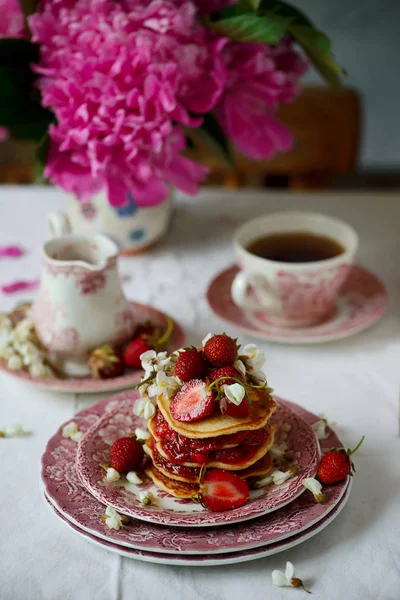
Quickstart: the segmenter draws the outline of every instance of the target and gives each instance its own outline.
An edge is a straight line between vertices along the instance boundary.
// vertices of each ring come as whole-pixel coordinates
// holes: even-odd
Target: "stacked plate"
[[[42,459],[42,478],[45,497],[56,515],[67,525],[86,539],[109,550],[130,558],[156,563],[201,566],[235,563],[263,557],[291,548],[317,534],[336,518],[348,500],[351,486],[350,478],[339,484],[324,488],[325,502],[318,505],[310,492],[304,489],[303,480],[316,474],[321,450],[343,446],[332,430],[326,439],[318,442],[311,425],[320,419],[298,406],[277,398],[279,406],[274,416],[275,424],[287,433],[287,447],[298,452],[296,476],[279,485],[271,485],[251,491],[250,499],[242,508],[221,512],[209,512],[189,499],[174,498],[156,487],[149,479],[138,485],[128,482],[124,477],[113,483],[106,482],[102,466],[109,461],[110,445],[118,438],[130,434],[138,427],[143,427],[143,420],[133,415],[132,407],[139,394],[129,391],[105,400],[76,415],[73,420],[84,434],[79,444],[62,436],[62,427],[49,441]],[[102,518],[106,506],[111,506],[121,514],[131,517],[129,524],[122,526],[119,530],[109,529]],[[155,502],[146,506],[141,500],[144,491],[155,495]]]

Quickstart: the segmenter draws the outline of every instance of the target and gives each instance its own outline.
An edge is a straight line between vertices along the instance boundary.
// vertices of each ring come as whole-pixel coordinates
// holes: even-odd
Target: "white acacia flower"
[[[7,366],[10,370],[19,370],[23,369],[23,363],[22,359],[19,355],[15,354],[14,354],[8,359]]]
[[[270,485],[273,483],[273,478],[271,475],[267,475],[267,476],[255,482],[254,487],[258,489],[269,486]]]
[[[288,561],[286,564],[286,568],[285,573],[275,569],[272,573],[272,584],[278,587],[282,587],[293,586],[291,581],[293,577],[294,573],[294,567],[292,563]]]
[[[202,341],[202,346],[204,347],[209,340],[213,337],[214,337],[215,334],[211,333],[208,333],[204,339]]]
[[[62,436],[65,438],[72,438],[70,437],[78,432],[78,427],[76,423],[72,421],[65,425],[62,430]]]
[[[273,483],[276,485],[280,485],[287,481],[291,476],[292,478],[292,473],[290,470],[285,472],[279,471],[281,470],[275,470],[271,475],[273,479]]]
[[[308,478],[303,479],[303,486],[307,489],[313,493],[315,500],[319,503],[323,502],[324,498],[324,495],[322,491],[322,486],[320,482],[316,479],[312,477]]]
[[[254,377],[261,383],[266,383],[267,380],[264,372],[260,370],[256,371],[252,371],[251,374]]]
[[[240,352],[240,357],[245,363],[247,368],[252,374],[261,370],[265,362],[266,358],[265,354],[254,344],[246,344]]]
[[[114,482],[119,480],[120,479],[120,475],[118,471],[111,467],[109,467],[106,472],[106,481],[110,482]]]
[[[326,438],[327,437],[326,428],[326,423],[325,421],[321,419],[313,424],[312,428],[316,434],[318,440],[322,440]]]
[[[78,430],[78,431],[71,435],[70,438],[73,441],[77,442],[77,443],[82,439],[83,435],[84,435],[82,431]]]
[[[10,333],[13,328],[13,325],[11,320],[7,315],[1,314],[0,317],[0,334]]]
[[[105,513],[107,518],[105,520],[105,524],[111,529],[117,530],[118,531],[121,527],[122,521],[121,517],[113,507],[109,506],[107,506]]]
[[[246,375],[246,368],[242,360],[239,359],[235,361],[233,365],[241,374],[244,378]]]
[[[14,424],[16,425],[6,426],[3,430],[4,437],[10,438],[17,437],[23,437],[29,434],[26,432],[21,424]]]
[[[282,458],[284,455],[287,449],[287,444],[285,443],[279,445],[275,443],[270,447],[270,448],[268,452],[273,458]]]
[[[133,410],[134,414],[143,418],[147,420],[151,419],[155,415],[156,409],[150,398],[146,397],[136,400]]]
[[[39,348],[29,341],[27,341],[18,345],[18,351],[21,355],[23,359],[24,365],[28,366],[38,362],[42,362],[43,353],[39,349]]]
[[[51,371],[43,362],[37,361],[38,362],[33,362],[29,367],[29,372],[32,376],[42,378],[49,377],[51,372]]]
[[[155,496],[149,491],[143,491],[139,493],[139,499],[144,505],[148,505],[153,504],[155,500]]]
[[[5,360],[9,360],[15,353],[15,351],[12,345],[9,345],[8,341],[1,341],[0,344],[0,358],[4,359]]]
[[[233,383],[235,384],[227,385],[228,384],[223,385],[223,391],[228,401],[237,406],[241,404],[242,401],[245,396],[245,389],[242,385],[238,383]]]
[[[155,386],[155,396],[162,396],[167,400],[173,396],[177,391],[182,384],[178,378],[173,376],[169,377],[162,371],[157,372],[155,383],[150,387]],[[148,391],[150,397],[153,397],[153,390]]]
[[[135,471],[131,471],[127,473],[126,478],[130,483],[134,484],[139,485],[143,483],[143,480],[139,477]]]
[[[15,342],[19,343],[27,341],[29,336],[32,332],[34,328],[33,321],[29,318],[25,318],[18,323],[14,329],[11,334],[11,339]]]
[[[148,430],[141,428],[136,428],[134,433],[137,439],[137,440],[141,440],[145,441],[146,440],[150,437],[150,433]]]
[[[157,353],[155,350],[150,350],[145,352],[140,356],[142,367],[146,373],[150,374],[152,372],[164,371],[170,363],[171,359],[168,355],[166,351]]]

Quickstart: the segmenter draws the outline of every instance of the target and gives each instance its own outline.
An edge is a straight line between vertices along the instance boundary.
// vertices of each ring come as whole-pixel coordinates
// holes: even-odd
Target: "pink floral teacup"
[[[238,229],[234,237],[234,245],[238,264],[241,270],[236,276],[232,284],[232,298],[238,306],[254,313],[264,313],[270,322],[287,327],[305,327],[321,321],[334,311],[336,300],[353,264],[358,246],[358,235],[350,225],[331,217],[316,213],[287,211],[259,217],[246,223]],[[328,238],[338,245],[341,251],[333,257],[309,262],[282,262],[259,256],[249,251],[248,247],[256,240],[267,236],[300,233]]]
[[[48,241],[43,248],[43,269],[39,291],[32,308],[32,314],[37,332],[42,342],[48,349],[64,359],[64,370],[71,375],[87,374],[87,353],[94,348],[105,343],[116,343],[124,341],[132,334],[134,325],[132,312],[122,290],[117,267],[118,248],[110,239],[103,235],[96,235],[89,237],[81,235],[68,235]]]

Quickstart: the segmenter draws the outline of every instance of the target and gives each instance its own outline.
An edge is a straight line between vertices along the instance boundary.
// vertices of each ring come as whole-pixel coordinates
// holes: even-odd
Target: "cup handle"
[[[48,234],[50,239],[70,234],[72,230],[70,223],[66,214],[62,212],[53,212],[47,214],[47,226]]]
[[[262,274],[250,273],[240,271],[235,277],[232,283],[231,290],[232,298],[237,305],[246,310],[253,311],[263,311],[267,310],[273,312],[279,312],[279,301],[272,291],[271,286],[267,279]],[[251,287],[257,289],[257,299],[249,297],[248,291]]]

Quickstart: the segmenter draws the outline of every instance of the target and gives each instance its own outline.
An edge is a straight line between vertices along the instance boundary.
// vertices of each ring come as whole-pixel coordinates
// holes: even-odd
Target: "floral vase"
[[[138,206],[131,194],[127,192],[127,204],[121,207],[114,207],[110,205],[105,194],[101,193],[93,197],[91,201],[83,203],[71,197],[68,202],[66,213],[49,213],[48,218],[48,225],[52,238],[73,232],[87,235],[102,233],[111,238],[119,247],[121,254],[129,255],[145,251],[165,234],[168,229],[171,219],[173,207],[171,190],[170,197],[164,202],[156,206],[146,208]]]

